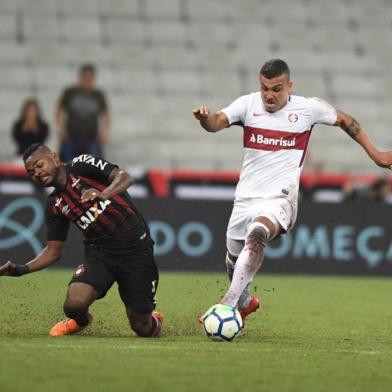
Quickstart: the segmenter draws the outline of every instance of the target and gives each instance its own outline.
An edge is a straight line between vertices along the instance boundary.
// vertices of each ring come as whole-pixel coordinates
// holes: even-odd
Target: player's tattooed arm
[[[335,125],[339,126],[342,129],[360,145],[374,162],[377,165],[381,167],[391,169],[392,167],[392,151],[379,151],[368,136],[366,132],[356,119],[349,115],[337,109],[337,119]]]
[[[361,132],[362,128],[360,124],[356,119],[349,115],[341,111],[337,111],[337,118],[336,125],[340,126],[340,128],[344,130],[349,136],[356,140],[357,136]]]
[[[355,139],[358,134],[361,130],[362,128],[358,121],[354,118],[351,118],[351,122],[347,124],[346,123],[342,124],[342,128],[348,135],[354,139]]]

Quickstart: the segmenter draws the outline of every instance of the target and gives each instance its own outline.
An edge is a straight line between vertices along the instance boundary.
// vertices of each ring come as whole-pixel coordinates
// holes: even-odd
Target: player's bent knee
[[[255,221],[257,222],[252,222],[249,226],[247,231],[246,242],[247,247],[251,247],[258,252],[262,250],[269,241],[270,232],[266,225],[262,223]]]
[[[75,319],[79,318],[81,315],[85,314],[88,310],[88,305],[82,302],[76,301],[66,301],[63,307],[65,315],[70,318]]]
[[[131,328],[138,336],[143,337],[147,337],[151,336],[151,324],[144,321],[138,320],[132,320],[130,323]]]

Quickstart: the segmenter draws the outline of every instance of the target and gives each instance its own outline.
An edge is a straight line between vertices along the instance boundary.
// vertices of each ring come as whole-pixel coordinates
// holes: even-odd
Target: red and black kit
[[[46,211],[47,237],[48,241],[66,241],[70,221],[75,224],[83,233],[85,242],[85,261],[77,270],[71,282],[83,282],[92,285],[97,291],[99,297],[103,297],[116,280],[119,285],[119,292],[126,306],[137,312],[143,313],[151,311],[155,305],[155,292],[158,281],[158,273],[153,255],[153,241],[148,227],[142,216],[135,206],[130,196],[126,191],[107,200],[98,200],[82,202],[81,197],[86,190],[92,188],[102,191],[110,185],[109,177],[113,169],[118,167],[103,159],[83,153],[65,166],[66,172],[66,184],[64,188],[57,188],[48,197]]]

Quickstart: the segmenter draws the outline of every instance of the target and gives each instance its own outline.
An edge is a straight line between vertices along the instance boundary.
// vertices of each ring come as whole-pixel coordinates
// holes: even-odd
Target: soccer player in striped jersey
[[[48,198],[46,208],[47,245],[39,255],[25,265],[19,265],[9,261],[0,268],[0,275],[19,276],[46,268],[56,262],[61,256],[63,245],[66,240],[70,222],[76,225],[84,234],[85,256],[83,263],[78,266],[70,282],[64,305],[64,311],[67,319],[56,324],[49,332],[53,336],[74,334],[82,330],[91,323],[92,317],[89,312],[90,305],[96,300],[104,297],[115,281],[118,283],[120,296],[125,306],[131,328],[137,335],[145,337],[155,336],[160,332],[163,319],[162,315],[155,311],[155,297],[159,276],[153,253],[153,243],[148,226],[140,213],[135,207],[127,190],[133,183],[132,178],[117,166],[101,158],[86,154],[80,155],[67,164],[60,161],[59,156],[43,144],[33,144],[25,152],[23,157],[28,174],[38,186],[55,188]]]

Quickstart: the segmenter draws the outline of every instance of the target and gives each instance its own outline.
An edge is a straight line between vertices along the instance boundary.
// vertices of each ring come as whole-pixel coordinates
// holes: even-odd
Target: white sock
[[[239,298],[251,281],[261,266],[264,258],[264,248],[269,236],[269,229],[264,225],[258,222],[257,222],[250,225],[248,234],[245,241],[245,245],[238,258],[235,267],[232,281],[229,290],[223,298],[222,297],[221,303],[236,307],[238,304]]]
[[[240,309],[244,309],[248,306],[251,299],[250,288],[250,284],[248,284],[243,291],[239,299],[238,304],[238,308]],[[236,262],[231,260],[227,252],[225,261],[227,270],[227,274],[231,282],[234,273]]]
[[[231,260],[227,251],[225,261],[227,270],[227,274],[231,282],[232,278],[235,268],[236,262]]]
[[[238,303],[238,308],[242,310],[247,308],[251,299],[250,287],[250,283],[248,283],[248,284],[243,291],[239,298]]]

